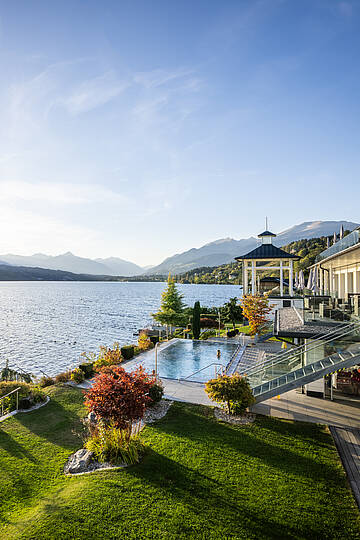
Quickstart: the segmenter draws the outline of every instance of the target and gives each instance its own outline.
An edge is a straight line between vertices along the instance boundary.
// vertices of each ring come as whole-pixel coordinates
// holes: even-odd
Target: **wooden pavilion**
[[[261,271],[271,272],[278,270],[280,275],[279,279],[280,289],[280,297],[284,297],[284,272],[288,272],[288,282],[289,296],[294,297],[294,275],[293,264],[295,260],[300,260],[299,256],[288,253],[278,247],[274,246],[272,242],[277,235],[267,230],[258,235],[261,240],[261,245],[247,253],[234,259],[242,263],[243,279],[243,295],[250,294],[255,295],[260,293],[257,278],[257,273]]]

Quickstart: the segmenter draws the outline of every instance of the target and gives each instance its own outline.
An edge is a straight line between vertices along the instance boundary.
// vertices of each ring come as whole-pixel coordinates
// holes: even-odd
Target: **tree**
[[[173,326],[181,326],[185,324],[185,320],[184,311],[185,305],[183,302],[183,296],[178,291],[174,280],[169,273],[168,280],[168,285],[165,291],[162,293],[160,310],[152,315],[154,319],[162,324]]]
[[[233,325],[234,330],[236,322],[243,321],[243,311],[241,307],[238,303],[238,299],[235,297],[230,299],[227,303],[225,303],[221,310],[222,319],[226,322],[231,322]]]
[[[125,429],[130,437],[133,424],[143,418],[146,408],[152,401],[149,395],[150,388],[156,381],[155,377],[148,375],[141,366],[133,372],[127,372],[124,368],[114,365],[109,367],[104,367],[96,377],[93,386],[86,393],[85,405],[90,412],[94,412],[98,418],[103,420],[107,423],[112,423],[116,428]]]
[[[241,300],[242,308],[244,316],[248,319],[250,328],[250,335],[255,335],[261,333],[261,332],[268,321],[267,314],[271,312],[272,308],[269,304],[269,300],[266,296],[252,295],[245,295]]]
[[[199,339],[200,335],[200,311],[201,311],[200,307],[200,303],[201,302],[197,301],[194,304],[193,315],[192,328],[193,338],[195,339]]]
[[[228,414],[236,414],[243,413],[245,409],[255,402],[251,388],[246,378],[236,374],[232,375],[223,375],[208,381],[205,386],[205,391],[211,399],[219,403],[225,403]]]

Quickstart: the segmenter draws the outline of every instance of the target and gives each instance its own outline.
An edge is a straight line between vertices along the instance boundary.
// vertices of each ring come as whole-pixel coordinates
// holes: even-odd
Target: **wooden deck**
[[[341,427],[329,426],[332,435],[348,477],[354,496],[360,509],[360,430],[356,428],[346,427]]]

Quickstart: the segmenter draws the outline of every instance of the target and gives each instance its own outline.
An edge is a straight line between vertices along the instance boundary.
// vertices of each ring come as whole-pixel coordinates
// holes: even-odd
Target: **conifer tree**
[[[195,339],[199,339],[200,335],[200,303],[201,302],[197,301],[194,303],[193,314],[192,328],[193,338]]]
[[[155,320],[167,326],[181,326],[185,324],[184,308],[183,297],[178,291],[174,280],[169,273],[168,280],[168,285],[165,291],[162,293],[160,310],[152,315]]]

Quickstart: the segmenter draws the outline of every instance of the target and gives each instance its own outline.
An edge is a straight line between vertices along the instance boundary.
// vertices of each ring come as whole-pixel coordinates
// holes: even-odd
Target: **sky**
[[[304,221],[344,219],[359,222],[360,121],[360,1],[323,0],[177,0],[113,0],[0,0],[0,223],[1,229],[0,252],[28,255],[39,252],[54,255],[69,251],[84,257],[120,257],[142,265],[158,264],[166,257],[224,237],[244,238],[262,231],[266,215],[275,233]]]

